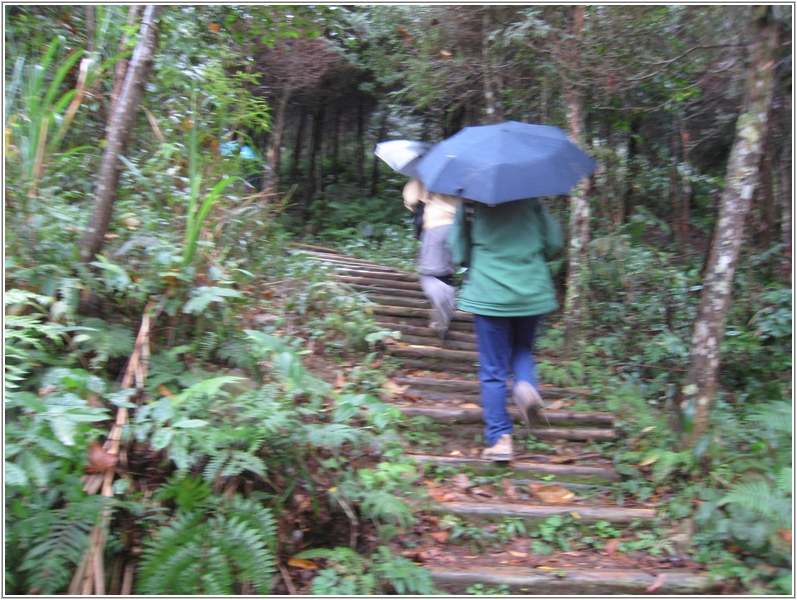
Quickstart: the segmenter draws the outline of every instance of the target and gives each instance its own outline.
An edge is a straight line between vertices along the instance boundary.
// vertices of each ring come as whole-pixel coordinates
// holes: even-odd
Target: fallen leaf
[[[481,407],[477,404],[473,403],[462,403],[464,404],[460,404],[461,408],[476,409],[480,408]]]
[[[119,459],[118,455],[107,453],[98,441],[95,440],[90,443],[88,454],[88,463],[85,469],[86,473],[101,473],[115,466]]]
[[[545,485],[540,483],[533,482],[525,485],[528,487],[531,492],[534,493],[539,489],[543,487],[545,487]]]
[[[445,544],[449,538],[451,534],[449,531],[439,531],[435,532],[430,532],[430,536],[438,543]]]
[[[654,453],[642,461],[638,463],[638,466],[646,466],[650,465],[654,463],[659,459],[660,455],[659,453]]]
[[[577,520],[580,520],[580,515],[578,512],[572,511],[569,513],[571,516],[571,517]]]
[[[657,576],[646,590],[646,593],[652,593],[659,589],[665,582],[667,575],[665,574],[661,574]]]
[[[446,502],[451,502],[456,500],[456,496],[451,493],[447,493],[440,490],[430,489],[429,494],[432,498],[434,500],[441,503]]]
[[[513,556],[518,557],[527,557],[529,553],[515,551],[511,550],[506,550],[506,552]]]
[[[778,529],[777,531],[778,533],[785,542],[790,545],[792,544],[792,530],[784,529]]]
[[[314,570],[319,568],[318,564],[312,561],[305,559],[293,557],[287,561],[288,566],[300,568],[306,570]]]
[[[466,490],[473,486],[473,485],[469,477],[463,473],[461,473],[453,477],[451,482],[454,487],[461,490]]]
[[[564,406],[564,402],[562,400],[558,400],[545,407],[545,410],[552,411],[558,410],[562,408]]]
[[[643,433],[643,434],[648,432],[651,431],[657,427],[655,426],[650,426],[645,428],[640,432]]]
[[[555,484],[553,485],[543,486],[533,491],[536,497],[546,503],[569,503],[573,501],[575,497],[575,493],[561,485]]]
[[[336,375],[335,382],[335,389],[339,390],[344,388],[346,381],[345,377],[342,372],[338,371]]]
[[[609,556],[613,556],[617,549],[621,539],[612,539],[605,544],[603,549],[603,553]]]
[[[161,396],[170,398],[174,396],[174,394],[168,387],[163,384],[162,384],[158,386],[157,390],[158,392]]]
[[[390,379],[386,384],[383,385],[383,389],[384,389],[391,394],[403,394],[411,386],[407,385],[402,386]]]
[[[459,456],[462,454],[460,450],[455,450],[450,453],[450,456]]]
[[[474,487],[469,490],[473,495],[477,495],[486,497],[490,498],[494,496],[494,494],[484,488],[480,487]]]
[[[56,385],[49,385],[40,389],[38,393],[40,397],[46,396],[47,395],[57,390],[58,389]]]
[[[507,496],[511,499],[517,499],[518,495],[514,484],[512,480],[507,478],[501,479],[501,485],[505,492]]]
[[[557,567],[545,566],[538,566],[537,569],[544,570],[549,570],[554,571],[552,570],[557,570]]]

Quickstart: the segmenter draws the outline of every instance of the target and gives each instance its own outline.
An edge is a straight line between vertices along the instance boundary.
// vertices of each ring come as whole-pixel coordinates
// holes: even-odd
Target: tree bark
[[[300,110],[300,114],[291,162],[289,174],[289,185],[296,183],[298,178],[298,165],[301,155],[304,132],[306,121],[307,108],[303,105]]]
[[[357,172],[358,189],[365,189],[365,163],[364,133],[365,123],[364,125],[365,115],[364,100],[362,94],[358,94],[357,130],[356,145],[357,158],[356,156]]]
[[[682,447],[694,446],[707,430],[710,410],[717,384],[720,345],[723,337],[728,307],[730,303],[734,274],[754,191],[759,181],[759,168],[762,151],[762,144],[774,90],[774,52],[777,45],[777,27],[772,16],[772,6],[751,7],[751,38],[746,79],[745,105],[737,121],[736,136],[729,160],[727,176],[693,334],[689,369],[681,394]]]
[[[380,160],[374,154],[372,166],[372,172],[370,193],[372,197],[376,195],[379,178],[379,167]],[[385,106],[382,116],[380,120],[380,124],[377,136],[377,142],[382,141],[386,135],[390,110],[388,106]]]
[[[266,157],[266,161],[269,168],[270,179],[266,187],[275,193],[279,185],[279,180],[281,149],[282,139],[284,132],[287,108],[288,102],[290,98],[290,91],[286,89],[283,92],[277,107]]]
[[[487,123],[498,123],[504,120],[504,116],[500,100],[500,87],[493,62],[490,46],[489,36],[493,25],[493,17],[492,12],[494,7],[488,5],[483,7],[482,24],[482,46],[483,80],[485,100],[485,117]]]
[[[114,72],[114,80],[113,87],[110,98],[110,105],[108,113],[108,119],[106,131],[110,129],[114,113],[122,87],[125,81],[127,69],[130,61],[126,58],[121,58],[115,63]],[[131,5],[128,14],[127,27],[128,32],[137,22],[141,13],[142,5]],[[130,35],[126,32],[123,34],[118,47],[118,53],[123,53],[127,48]]]
[[[138,42],[127,70],[124,83],[122,87],[116,109],[112,115],[106,139],[106,144],[96,188],[94,204],[89,223],[80,244],[80,257],[83,262],[91,261],[101,249],[111,218],[119,180],[119,156],[123,155],[142,99],[144,87],[148,79],[158,41],[156,23],[163,7],[150,5],[145,8]]]
[[[316,167],[317,159],[321,145],[326,104],[323,97],[319,99],[319,104],[314,113],[312,119],[312,128],[307,176],[304,194],[304,213],[305,217],[309,217],[309,210],[312,197],[316,191],[316,184],[317,180]]]
[[[569,244],[568,251],[568,266],[564,314],[565,326],[565,346],[567,354],[572,357],[582,350],[587,317],[586,302],[589,263],[587,250],[590,239],[589,219],[590,212],[587,196],[589,185],[588,181],[583,181],[571,195],[570,203],[571,207]],[[584,92],[577,86],[573,86],[566,92],[567,102],[569,134],[574,143],[579,144],[582,140],[584,133]],[[584,6],[573,6],[573,34],[580,38],[583,32],[584,14]]]
[[[781,231],[781,237],[783,245],[782,264],[781,269],[784,277],[784,281],[790,286],[792,282],[792,226],[793,218],[792,195],[792,178],[791,159],[792,153],[790,144],[785,144],[780,162],[780,170],[781,182],[780,198],[782,210]]]

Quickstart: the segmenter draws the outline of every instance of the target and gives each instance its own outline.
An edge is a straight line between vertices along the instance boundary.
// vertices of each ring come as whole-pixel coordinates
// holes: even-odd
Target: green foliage
[[[323,559],[328,566],[319,571],[312,581],[311,592],[315,595],[368,595],[392,593],[399,594],[429,595],[435,593],[431,576],[428,571],[416,565],[407,558],[394,556],[387,546],[379,546],[369,559],[358,554],[349,548],[341,547],[330,549],[313,549],[299,553],[296,557],[306,559]]]
[[[6,536],[6,551],[13,550],[23,558],[16,566],[17,572],[13,574],[13,588],[23,593],[34,590],[40,594],[53,594],[63,589],[70,581],[77,565],[81,562],[85,550],[89,547],[91,530],[97,522],[107,501],[104,497],[86,496],[74,499],[62,508],[39,507],[32,513],[24,511],[28,516],[13,523]],[[7,570],[5,582],[9,583],[9,574]]]
[[[236,497],[230,500],[217,496],[206,496],[191,510],[181,510],[171,523],[158,529],[157,534],[145,540],[138,582],[138,592],[144,594],[194,595],[199,594],[224,595],[241,593],[242,586],[249,585],[260,594],[271,591],[273,575],[275,571],[276,523],[270,510],[258,504],[255,500]]]

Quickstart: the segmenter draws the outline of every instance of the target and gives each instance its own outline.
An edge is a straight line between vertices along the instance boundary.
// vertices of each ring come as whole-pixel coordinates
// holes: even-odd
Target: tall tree
[[[770,6],[749,7],[750,17],[749,61],[746,68],[745,104],[737,122],[735,139],[728,163],[726,181],[693,333],[689,369],[682,392],[681,412],[684,429],[682,440],[683,445],[694,445],[707,430],[710,410],[717,384],[720,347],[724,333],[727,312],[731,299],[732,285],[747,218],[755,189],[759,182],[759,169],[774,87],[774,58],[777,45],[777,26]]]
[[[124,154],[141,102],[144,88],[149,76],[158,40],[156,24],[162,10],[162,6],[149,5],[145,8],[139,34],[139,39],[125,74],[125,79],[108,128],[105,148],[96,187],[94,203],[90,220],[80,244],[80,257],[83,262],[89,262],[101,250],[112,214],[118,186],[120,166],[119,156]]]
[[[572,356],[580,349],[584,337],[586,313],[586,293],[588,266],[588,254],[587,250],[590,236],[590,211],[587,197],[589,186],[588,182],[582,182],[571,195],[570,230],[568,256],[567,288],[565,302],[565,343],[568,353]],[[584,122],[584,89],[577,83],[572,83],[566,91],[569,135],[575,143],[582,143],[585,129]],[[585,9],[583,5],[572,6],[571,59],[576,70],[579,66],[579,57],[583,43],[584,17]]]

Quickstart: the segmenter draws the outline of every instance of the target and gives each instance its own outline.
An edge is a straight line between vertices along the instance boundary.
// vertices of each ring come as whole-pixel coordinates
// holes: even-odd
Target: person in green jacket
[[[538,198],[530,198],[493,205],[466,201],[458,210],[447,240],[455,262],[468,267],[457,308],[473,314],[479,355],[480,390],[487,447],[482,454],[482,458],[500,462],[512,460],[513,423],[506,409],[507,383],[511,372],[513,379],[513,398],[528,428],[532,421],[540,422],[542,401],[536,389],[535,364],[532,352],[536,329],[543,315],[558,309],[554,286],[546,259],[562,247],[562,238],[560,225]]]

